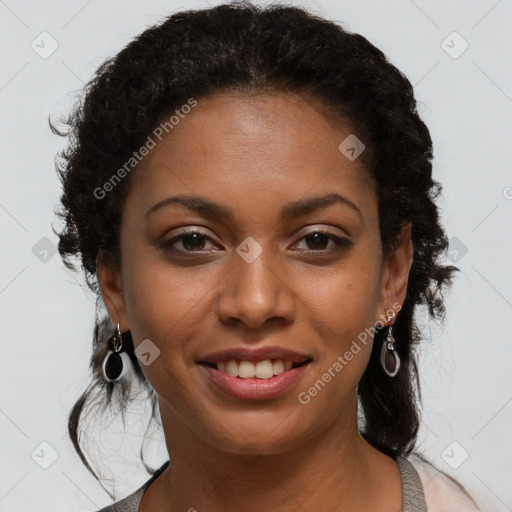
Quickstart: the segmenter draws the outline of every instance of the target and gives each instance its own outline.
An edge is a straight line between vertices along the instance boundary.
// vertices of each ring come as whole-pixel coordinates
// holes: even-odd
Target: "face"
[[[297,96],[283,95],[242,98],[224,94],[204,98],[151,150],[130,177],[130,186],[122,214],[120,272],[98,263],[98,279],[114,325],[119,321],[123,332],[130,329],[136,348],[141,346],[149,365],[140,365],[157,394],[166,437],[181,435],[227,452],[281,453],[334,428],[356,431],[357,385],[369,360],[372,338],[360,335],[378,322],[388,324],[384,313],[404,300],[411,258],[410,233],[405,233],[395,254],[384,258],[381,247],[375,186],[361,159],[349,160],[338,147],[354,130],[348,122],[334,125],[311,103]]]

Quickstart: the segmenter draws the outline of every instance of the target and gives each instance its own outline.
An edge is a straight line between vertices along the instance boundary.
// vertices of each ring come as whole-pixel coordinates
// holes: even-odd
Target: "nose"
[[[271,251],[265,248],[260,256],[255,260],[249,263],[235,253],[233,268],[223,280],[221,293],[217,305],[217,312],[220,320],[225,323],[238,324],[243,323],[247,328],[254,329],[260,328],[267,322],[279,322],[286,324],[293,322],[297,300],[296,294],[293,292],[289,274],[285,272],[283,267],[276,259],[272,259]]]

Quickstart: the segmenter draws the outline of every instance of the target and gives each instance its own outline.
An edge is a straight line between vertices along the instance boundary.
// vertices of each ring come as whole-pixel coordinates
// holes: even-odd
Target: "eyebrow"
[[[227,207],[214,202],[206,197],[195,195],[175,195],[167,198],[155,204],[146,212],[145,217],[146,218],[155,212],[171,205],[177,204],[194,211],[206,217],[222,220],[232,221],[234,218],[234,212]],[[334,204],[341,204],[349,207],[358,213],[359,217],[362,217],[361,211],[354,202],[339,194],[335,193],[331,194],[294,201],[282,207],[280,211],[280,219],[288,219],[303,216],[319,209],[325,208]]]

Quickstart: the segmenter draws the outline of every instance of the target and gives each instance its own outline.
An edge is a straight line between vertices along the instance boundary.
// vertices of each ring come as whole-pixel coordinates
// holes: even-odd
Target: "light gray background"
[[[391,61],[409,77],[419,101],[421,113],[431,131],[435,148],[434,175],[443,185],[443,220],[451,241],[450,257],[460,269],[448,301],[446,326],[427,328],[420,361],[424,403],[419,449],[441,468],[466,485],[495,500],[495,511],[512,511],[512,444],[510,440],[512,413],[512,337],[509,325],[512,311],[512,176],[509,157],[512,139],[511,0],[414,0],[327,0],[300,4],[362,34],[387,54]],[[52,159],[65,141],[49,132],[47,115],[59,116],[73,103],[72,92],[80,89],[103,60],[119,51],[130,39],[163,16],[184,8],[207,7],[207,1],[45,1],[0,0],[0,110],[2,146],[0,200],[2,247],[0,254],[0,311],[2,342],[0,365],[0,512],[92,511],[111,501],[78,459],[67,436],[67,413],[87,384],[93,325],[93,297],[83,288],[81,275],[67,272],[54,250],[57,240],[50,225],[60,226],[53,212],[61,194]],[[140,442],[142,430],[132,428],[124,438],[117,426],[113,438],[124,442],[120,447],[110,440],[103,453],[103,463],[113,462],[117,451],[121,454],[115,464],[116,490],[121,498],[149,478],[138,462],[134,444]],[[31,43],[42,45],[43,30],[59,43],[56,51],[45,60],[31,48]],[[161,436],[156,430],[149,462],[158,467],[168,457]],[[52,450],[41,442],[49,443],[59,456],[46,470],[39,465],[51,462]],[[465,40],[470,46],[460,56]]]

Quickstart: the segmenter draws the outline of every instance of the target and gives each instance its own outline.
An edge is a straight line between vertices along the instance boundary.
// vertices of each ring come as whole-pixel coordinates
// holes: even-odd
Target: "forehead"
[[[187,113],[175,118],[173,128],[159,140],[154,137],[156,145],[138,165],[132,178],[128,200],[136,206],[149,208],[169,195],[182,194],[199,194],[227,204],[234,210],[241,206],[247,214],[261,214],[262,208],[271,209],[280,204],[308,196],[336,192],[347,196],[362,209],[376,207],[373,182],[361,159],[349,160],[339,148],[341,142],[353,134],[353,128],[348,121],[334,123],[325,116],[318,102],[289,94],[262,95],[245,97],[225,93],[199,99],[196,106]]]

